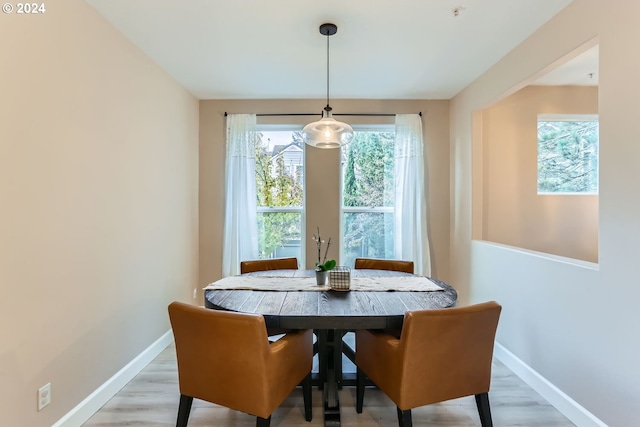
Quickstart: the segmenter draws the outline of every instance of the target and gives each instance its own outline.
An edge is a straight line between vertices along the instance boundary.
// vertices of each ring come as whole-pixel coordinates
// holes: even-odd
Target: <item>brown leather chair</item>
[[[241,261],[240,266],[241,274],[263,271],[286,269],[298,269],[298,261],[296,257],[290,257],[288,258],[278,258],[254,260]],[[276,328],[271,328],[267,331],[269,336],[278,336],[289,331],[288,329]]]
[[[367,258],[355,258],[354,269],[366,269],[385,270],[403,272],[413,274],[414,272],[414,265],[413,261],[394,260]],[[338,332],[347,337],[347,339],[343,339],[341,346],[341,352],[344,353],[355,365],[355,352],[348,342],[352,342],[354,330],[342,330]]]
[[[249,273],[259,271],[286,269],[298,269],[298,261],[296,257],[291,257],[289,258],[279,258],[256,260],[241,261],[240,266],[240,270],[241,274]]]
[[[366,269],[389,270],[409,273],[414,274],[414,263],[411,261],[393,260],[366,258],[356,258],[355,260],[354,269]]]
[[[312,331],[308,330],[292,331],[276,342],[269,344],[263,316],[214,310],[173,301],[168,308],[175,341],[179,376],[180,400],[176,427],[186,427],[193,399],[196,398],[257,416],[256,426],[269,426],[272,413],[302,381],[306,421],[311,421]]]
[[[399,339],[378,331],[360,330],[356,331],[356,360],[357,368],[356,412],[362,413],[365,378],[366,374],[396,405],[400,427],[411,427],[411,408],[471,395],[475,396],[482,427],[493,427],[488,396],[490,386],[492,357],[495,335],[502,306],[493,301],[469,306],[445,309],[410,311],[405,314],[403,328]]]

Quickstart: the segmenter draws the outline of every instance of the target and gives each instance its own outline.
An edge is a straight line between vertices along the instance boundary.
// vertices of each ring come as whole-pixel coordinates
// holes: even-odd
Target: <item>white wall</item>
[[[82,0],[57,0],[46,3],[46,14],[32,16],[9,14],[0,15],[0,252],[0,427],[50,426],[170,329],[166,307],[171,300],[189,300],[197,280],[198,246],[198,102]],[[51,382],[52,403],[38,413],[36,405],[36,389]]]
[[[640,369],[637,364],[640,345],[635,329],[640,322],[640,310],[636,308],[640,295],[637,270],[640,236],[640,196],[636,188],[640,175],[637,165],[640,154],[637,133],[638,111],[637,100],[640,96],[640,56],[636,54],[640,31],[640,1],[575,0],[568,7],[452,100],[451,120],[452,140],[452,282],[459,287],[462,301],[498,300],[504,308],[498,332],[498,342],[592,414],[611,427],[627,427],[637,425],[640,412]],[[600,241],[598,266],[567,263],[555,257],[542,257],[537,254],[480,242],[472,244],[471,217],[475,173],[472,169],[473,133],[471,117],[474,111],[484,108],[527,83],[544,71],[547,66],[583,44],[593,44],[595,37],[600,45],[599,94],[600,136]]]

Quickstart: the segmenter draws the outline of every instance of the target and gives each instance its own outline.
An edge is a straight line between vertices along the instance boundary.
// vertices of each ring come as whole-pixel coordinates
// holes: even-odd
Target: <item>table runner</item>
[[[208,285],[203,290],[226,290],[230,289],[243,290],[278,291],[326,291],[331,289],[330,285],[317,286],[315,277],[302,277],[262,276],[229,276]],[[350,282],[350,291],[440,291],[444,289],[428,278],[421,276],[399,276],[397,277],[351,277]]]

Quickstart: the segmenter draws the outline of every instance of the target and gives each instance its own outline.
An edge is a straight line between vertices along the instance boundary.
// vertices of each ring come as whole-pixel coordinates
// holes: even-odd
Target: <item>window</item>
[[[599,126],[598,117],[594,115],[538,115],[538,194],[569,193],[575,193],[598,194],[598,166]]]
[[[392,127],[372,130],[358,130],[350,144],[343,148],[342,173],[342,243],[340,260],[343,265],[352,266],[356,257],[394,258],[394,199],[395,195],[394,174],[394,148],[395,134]]]
[[[287,130],[275,130],[265,127],[258,127],[255,169],[256,179],[258,242],[259,258],[297,257],[300,262],[304,259],[301,247],[301,240],[303,225],[304,183],[304,144],[299,131]]]

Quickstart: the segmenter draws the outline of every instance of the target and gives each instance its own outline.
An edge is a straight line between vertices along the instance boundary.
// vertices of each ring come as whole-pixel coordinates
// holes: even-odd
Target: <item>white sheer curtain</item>
[[[256,114],[231,114],[226,117],[227,128],[225,182],[225,210],[222,272],[223,276],[235,275],[240,273],[240,261],[258,258],[258,235],[256,213],[255,150],[256,126]]]
[[[427,228],[427,208],[425,186],[426,186],[424,165],[422,124],[421,117],[417,114],[400,114],[396,116],[395,165],[395,228],[394,232],[395,240],[395,255],[396,259],[410,260],[414,262],[414,269],[416,274],[429,276],[431,272],[430,253]]]

